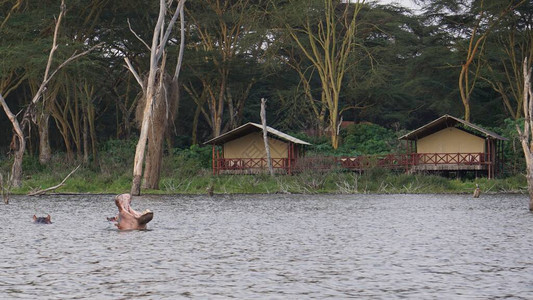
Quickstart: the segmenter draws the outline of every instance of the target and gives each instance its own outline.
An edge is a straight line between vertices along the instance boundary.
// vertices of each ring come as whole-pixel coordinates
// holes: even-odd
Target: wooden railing
[[[408,154],[389,154],[387,155],[365,156],[347,157],[343,157],[337,158],[343,168],[355,170],[363,170],[377,167],[382,168],[392,169],[406,167],[411,160],[411,156]]]
[[[336,159],[340,161],[343,168],[362,170],[374,167],[388,168],[390,169],[421,165],[426,165],[430,164],[435,165],[441,165],[445,164],[452,165],[481,165],[486,164],[485,153],[413,153],[409,154],[393,154],[369,156],[343,157]]]
[[[411,155],[413,156],[413,163],[416,164],[461,164],[474,165],[481,164],[485,163],[485,153],[416,153]]]
[[[268,167],[266,158],[230,158],[228,159],[224,158],[220,158],[217,165],[220,170],[238,170],[247,169],[266,168]],[[284,158],[272,158],[271,160],[273,168],[278,168],[285,169],[288,165],[288,159]]]
[[[486,154],[482,153],[412,153],[410,154],[395,154],[364,156],[346,157],[311,157],[299,158],[298,160],[292,159],[289,164],[289,159],[285,158],[273,158],[271,161],[274,169],[283,170],[287,172],[309,169],[318,170],[329,170],[335,168],[354,170],[364,170],[376,167],[390,169],[398,169],[403,168],[407,169],[412,166],[423,165],[485,165],[490,163],[490,160],[486,159]],[[263,169],[267,169],[267,162],[266,158],[221,158],[217,160],[216,167],[219,171],[226,170],[240,170]]]

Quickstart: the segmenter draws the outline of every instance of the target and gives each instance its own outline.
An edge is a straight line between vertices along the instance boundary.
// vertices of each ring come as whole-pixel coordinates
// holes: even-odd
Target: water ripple
[[[3,227],[0,236],[3,246],[0,262],[0,298],[5,299],[97,299],[256,298],[280,299],[293,298],[368,298],[389,299],[402,298],[445,299],[477,298],[482,299],[502,298],[533,299],[533,243],[529,233],[533,225],[533,215],[527,211],[527,197],[522,195],[485,195],[478,199],[457,195],[262,195],[255,196],[221,195],[210,198],[199,196],[148,196],[134,200],[133,206],[138,209],[150,208],[156,214],[147,231],[120,232],[104,218],[116,214],[112,196],[13,197],[0,216]],[[43,215],[52,214],[52,225],[36,225],[31,222],[32,214]]]

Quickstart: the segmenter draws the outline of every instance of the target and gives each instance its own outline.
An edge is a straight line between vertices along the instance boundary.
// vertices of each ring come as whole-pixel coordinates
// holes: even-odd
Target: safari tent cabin
[[[405,140],[409,162],[410,171],[481,171],[486,172],[488,178],[494,178],[495,174],[501,171],[503,167],[503,142],[507,139],[495,133],[463,120],[449,115],[445,115],[401,137],[400,140]]]
[[[226,173],[255,173],[268,168],[266,152],[264,142],[262,125],[249,122],[235,129],[210,140],[203,144],[212,144],[212,160],[213,174]],[[267,133],[271,157],[272,166],[276,172],[284,172],[291,174],[298,158],[304,155],[304,146],[311,145],[304,141],[267,126]]]

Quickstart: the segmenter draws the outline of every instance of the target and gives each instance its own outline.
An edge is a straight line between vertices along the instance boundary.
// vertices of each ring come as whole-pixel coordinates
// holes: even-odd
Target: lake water
[[[137,210],[151,209],[155,213],[147,231],[120,232],[105,218],[117,214],[112,195],[23,197],[11,196],[9,205],[0,205],[0,299],[170,299],[193,298],[201,299],[252,298],[270,299],[347,298],[382,299],[408,298],[427,299],[490,299],[507,297],[533,299],[533,214],[528,211],[528,200],[526,195],[484,195],[477,199],[464,195],[219,195],[210,198],[203,196],[146,196],[133,199],[132,206]],[[32,215],[44,216],[49,213],[52,217],[53,225],[32,224]]]

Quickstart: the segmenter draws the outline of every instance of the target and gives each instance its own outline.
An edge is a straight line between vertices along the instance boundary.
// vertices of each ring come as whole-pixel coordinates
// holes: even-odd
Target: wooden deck
[[[216,174],[224,173],[233,174],[254,174],[262,172],[268,168],[267,159],[265,158],[231,158],[227,159],[223,158],[219,158],[216,162],[215,166],[216,170],[214,170]],[[290,173],[291,171],[289,159],[281,158],[272,158],[271,162],[275,172],[278,173]]]
[[[432,171],[450,171],[487,170],[491,164],[485,153],[411,153],[409,154],[395,154],[364,156],[346,157],[306,157],[297,159],[277,158],[272,158],[272,164],[277,173],[285,173],[300,172],[304,170],[324,170],[341,169],[357,171],[362,171],[374,168],[396,169],[405,170],[405,172]],[[266,158],[219,158],[214,165],[216,174],[223,173],[257,173],[267,168],[267,163]]]

